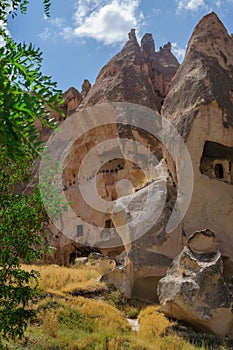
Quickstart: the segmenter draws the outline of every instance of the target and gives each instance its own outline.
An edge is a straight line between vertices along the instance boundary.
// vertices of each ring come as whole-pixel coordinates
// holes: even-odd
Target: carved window
[[[83,225],[77,225],[77,237],[79,237],[83,236]]]
[[[200,163],[200,172],[205,175],[209,177],[210,179],[214,179],[226,182],[226,183],[233,184],[233,147],[229,147],[222,144],[216,143],[217,142],[206,141],[203,151],[202,157]]]

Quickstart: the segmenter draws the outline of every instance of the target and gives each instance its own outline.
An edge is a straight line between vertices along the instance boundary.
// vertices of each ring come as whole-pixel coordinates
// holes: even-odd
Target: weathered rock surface
[[[154,41],[151,34],[145,34],[141,42],[141,48],[138,44],[134,28],[129,34],[129,40],[118,54],[111,59],[101,70],[97,78],[95,83],[84,100],[81,106],[82,108],[94,105],[98,103],[109,101],[131,102],[152,108],[154,110],[160,110],[164,99],[168,92],[173,78],[179,66],[178,62],[171,51],[171,44],[169,43],[160,48],[159,52],[155,52]]]
[[[171,200],[166,201],[166,178],[160,178],[137,192],[127,196],[122,197],[116,200],[115,207],[118,211],[111,216],[113,222],[125,248],[126,254],[124,262],[125,264],[104,276],[104,281],[114,285],[123,291],[130,297],[136,297],[153,301],[157,301],[157,297],[154,292],[158,283],[159,279],[165,275],[167,269],[175,255],[179,253],[182,248],[182,236],[180,226],[170,234],[166,233],[165,227],[171,214],[173,205]]]
[[[180,168],[176,168],[171,157],[155,138],[145,131],[132,128],[129,124],[119,125],[119,120],[114,120],[114,124],[103,125],[79,138],[73,145],[64,165],[63,190],[74,211],[82,220],[102,229],[101,234],[95,237],[96,248],[101,245],[102,253],[114,257],[121,253],[124,258],[120,261],[125,265],[119,265],[104,274],[103,280],[118,287],[128,295],[156,301],[157,297],[155,290],[157,283],[165,274],[172,259],[179,254],[184,245],[184,236],[190,236],[193,232],[209,227],[217,233],[218,241],[222,255],[221,260],[214,237],[202,234],[202,243],[197,233],[189,241],[189,248],[185,248],[181,257],[175,260],[174,266],[184,265],[188,276],[184,283],[185,276],[179,273],[175,284],[177,295],[186,290],[186,285],[191,294],[182,303],[182,318],[187,306],[196,325],[221,335],[230,334],[231,315],[229,311],[231,300],[222,277],[222,259],[224,277],[231,277],[233,273],[233,244],[232,233],[233,211],[233,76],[233,41],[216,15],[212,13],[204,17],[196,27],[190,40],[184,62],[180,67],[172,52],[169,43],[157,52],[151,34],[145,34],[139,46],[133,29],[129,35],[129,40],[120,52],[110,60],[100,72],[93,87],[85,80],[80,94],[70,100],[70,107],[66,107],[72,113],[75,103],[91,126],[94,118],[87,107],[109,101],[132,102],[160,111],[162,106],[162,114],[176,126],[185,141],[192,160],[194,173],[194,189],[190,207],[182,223],[174,232],[167,234],[165,230],[166,224],[174,206],[178,183],[174,184],[178,171],[182,181],[186,163]],[[109,161],[107,152],[101,151],[98,159],[101,163],[96,179],[99,196],[107,201],[116,201],[116,205],[123,208],[119,215],[106,214],[89,207],[82,198],[78,186],[78,173],[81,162],[91,149],[101,142],[118,137],[131,139],[141,143],[160,160],[165,156],[167,164],[167,196],[160,218],[147,230],[150,222],[140,217],[148,189],[152,189],[151,201],[148,210],[155,208],[154,215],[159,209],[163,192],[162,183],[152,176],[146,177],[134,161],[125,160],[123,153]],[[66,263],[74,259],[77,250],[85,246],[85,237],[89,238],[82,225],[69,217],[63,222],[68,238],[58,238],[56,244],[51,243],[57,253],[53,262]],[[94,180],[93,166],[94,162],[89,162],[84,177],[85,186],[89,188]],[[107,121],[114,108],[113,104],[100,111]],[[215,289],[209,305],[205,299],[214,284]],[[206,307],[206,317],[203,307],[200,311],[197,304],[191,305],[197,299],[201,306]],[[82,125],[75,121],[73,131],[82,129]],[[216,315],[225,322],[221,329]],[[138,234],[138,239],[134,241],[127,239]],[[139,151],[132,148],[130,151],[133,155]],[[112,228],[112,236],[109,237],[108,228]],[[177,150],[179,158],[183,160],[183,155]],[[147,163],[146,168],[151,175],[151,170]],[[209,257],[207,261],[200,260],[205,256]],[[218,294],[222,285],[223,295]],[[126,200],[131,204],[124,208]],[[207,279],[201,284],[205,275]],[[193,275],[196,281],[190,280]],[[89,197],[93,196],[90,189]],[[143,160],[142,152],[139,157]],[[123,222],[125,227],[121,228]]]
[[[82,98],[85,98],[87,94],[91,88],[91,85],[88,79],[85,79],[82,85],[82,90],[81,92]]]
[[[151,34],[146,34],[142,39],[140,48],[136,38],[135,30],[131,30],[128,41],[120,52],[107,63],[100,72],[93,88],[87,79],[83,82],[81,94],[74,88],[68,89],[64,94],[64,101],[61,107],[65,115],[64,119],[56,112],[52,112],[50,116],[59,122],[71,115],[75,109],[82,109],[106,101],[127,101],[147,106],[155,110],[160,109],[163,101],[170,88],[171,81],[179,65],[176,59],[171,52],[171,47],[169,43],[156,52],[153,39]],[[99,240],[95,242],[96,246],[101,245],[102,253],[113,257],[120,254],[124,249],[121,238],[114,228],[110,215],[103,214],[90,208],[83,199],[78,188],[78,171],[82,160],[89,151],[97,144],[117,135],[122,138],[129,138],[141,143],[155,155],[160,161],[161,157],[161,146],[155,137],[139,129],[134,129],[129,126],[113,125],[103,125],[77,141],[71,150],[65,165],[64,188],[66,198],[71,201],[72,208],[82,219],[104,228],[112,227],[112,239],[108,236],[104,229]],[[146,178],[144,173],[132,162],[121,157],[117,157],[108,162],[104,161],[105,154],[101,156],[103,164],[97,176],[97,187],[102,198],[108,201],[114,200],[119,197],[127,195],[131,192],[138,191],[149,183],[153,178]],[[60,244],[64,243],[64,247],[68,244],[67,237],[59,243],[55,240],[56,253],[53,262],[69,262],[69,253],[62,257],[56,258],[59,254],[63,255],[63,249]],[[82,225],[78,225],[80,232],[76,226],[75,237],[69,241],[70,247],[70,255],[73,260],[73,247],[76,235],[82,235]],[[92,163],[86,175],[87,187],[92,179]],[[71,220],[66,222],[67,232],[73,232]],[[49,233],[48,243],[54,247],[54,243]],[[125,180],[133,184],[131,189],[125,184]],[[44,134],[44,139],[48,139],[50,132]],[[106,237],[106,245],[102,245]],[[108,114],[108,108],[104,113]],[[82,128],[79,124],[77,128]]]
[[[90,245],[101,248],[101,253],[116,257],[125,250],[124,259],[125,265],[118,277],[119,268],[111,272],[111,281],[116,278],[115,285],[119,285],[119,281],[128,294],[148,299],[154,299],[154,289],[159,278],[163,276],[171,260],[182,248],[182,236],[180,228],[174,233],[167,235],[165,231],[166,225],[174,204],[174,197],[167,198],[167,190],[171,196],[171,189],[167,188],[168,170],[164,161],[158,162],[158,140],[154,137],[129,125],[137,125],[137,119],[142,118],[144,128],[152,131],[154,127],[161,125],[161,118],[156,118],[156,113],[142,106],[134,106],[128,104],[124,112],[118,104],[102,104],[78,112],[67,120],[72,122],[72,136],[74,141],[64,159],[63,190],[65,198],[69,201],[72,211],[64,213],[59,228],[71,241],[81,245]],[[65,123],[60,126],[60,130],[53,142],[54,152],[59,152],[59,145],[70,144],[70,135]],[[101,198],[105,199],[106,203],[114,201],[121,211],[121,215],[116,217],[108,209],[104,212],[95,209]],[[107,140],[109,145],[113,145],[114,158],[111,153],[109,161],[109,151],[103,147],[95,154],[89,158],[85,158],[96,145],[102,143]],[[111,120],[115,123],[102,124],[86,133],[90,122],[98,120],[98,115],[106,121]],[[86,202],[80,189],[80,184],[87,193],[87,199],[94,200],[93,206]],[[134,144],[121,142],[120,139],[133,140]],[[94,199],[94,191],[95,185],[98,190],[98,198]],[[97,174],[93,164],[99,165]],[[149,123],[145,122],[149,112],[152,118],[147,118]],[[120,228],[122,222],[125,226],[124,231]],[[87,225],[83,223],[91,223],[92,229]],[[112,143],[117,135],[116,144]],[[79,169],[84,165],[84,171]],[[93,226],[96,230],[93,236]],[[138,238],[137,243],[131,243]],[[120,124],[124,119],[125,125]],[[132,222],[128,221],[130,216]]]
[[[177,72],[170,91],[163,106],[163,113],[167,116],[170,112],[172,117],[168,118],[173,121],[184,138],[187,139],[192,127],[192,122],[197,116],[198,109],[204,105],[210,104],[212,101],[216,101],[223,114],[222,117],[222,123],[225,128],[233,126],[233,100],[232,96],[233,78],[233,71],[232,67],[233,59],[233,43],[232,39],[219,19],[213,12],[203,17],[194,30],[188,45],[184,60]]]
[[[224,262],[224,276],[229,277],[233,275],[233,241],[232,237],[233,205],[232,199],[233,195],[233,42],[223,25],[215,13],[210,13],[201,20],[196,27],[190,39],[184,61],[177,71],[170,90],[165,100],[161,114],[175,125],[185,141],[192,160],[194,175],[194,188],[191,203],[188,211],[183,220],[183,230],[188,237],[192,232],[209,227],[217,234]],[[169,168],[175,179],[178,172],[182,178],[186,164],[179,169],[175,169],[174,163],[164,148],[164,154],[167,160]],[[182,154],[177,150],[178,157],[182,158]]]
[[[97,233],[94,242],[95,246],[100,247],[103,253],[113,256],[119,255],[125,249],[121,239],[112,221],[111,210],[102,211],[95,209],[98,205],[100,198],[104,199],[107,203],[115,200],[120,197],[124,197],[132,192],[138,191],[150,182],[155,180],[158,176],[154,167],[158,163],[157,159],[152,157],[151,162],[145,156],[148,149],[153,156],[157,155],[158,143],[157,139],[151,135],[148,138],[135,128],[133,130],[126,125],[120,128],[120,121],[116,106],[112,104],[97,105],[94,109],[90,108],[77,112],[77,119],[74,113],[72,122],[74,142],[64,162],[64,173],[63,186],[64,194],[78,218],[102,230],[101,234]],[[83,225],[75,222],[65,213],[65,218],[63,224],[63,232],[85,243],[85,239],[89,240],[88,235]],[[102,124],[86,133],[84,131],[89,124],[91,120],[97,120],[98,116],[106,120],[111,117],[112,123]],[[109,158],[109,150],[103,147],[96,153],[90,156],[90,150],[107,140],[108,145],[114,154]],[[123,141],[120,143],[121,138],[133,140],[135,145],[127,144],[127,150],[124,149]],[[148,112],[148,109],[141,106],[137,106],[137,112],[140,116]],[[92,206],[84,199],[80,189],[82,185],[88,199],[93,200]],[[95,183],[98,191],[98,196],[94,200],[94,190]],[[132,118],[136,118],[133,113],[134,109],[130,114],[129,122],[133,122]],[[93,164],[100,165],[96,174]],[[85,167],[85,171],[81,171],[81,163]],[[63,134],[69,138],[68,134],[65,129]],[[78,133],[84,134],[78,138]],[[126,157],[126,151],[131,159]],[[137,145],[144,145],[145,147],[140,147]],[[90,158],[84,158],[89,154]],[[111,228],[111,234],[108,232]],[[132,108],[131,105],[127,108]]]
[[[71,87],[66,91],[64,92],[62,98],[63,96],[64,101],[59,107],[62,111],[64,114],[64,116],[61,116],[58,112],[54,111],[51,111],[51,117],[55,119],[57,122],[61,122],[75,112],[75,111],[83,100],[83,94],[80,93],[76,88],[72,87]]]
[[[80,94],[80,93],[76,88],[72,87],[71,86],[68,90],[63,93],[62,97],[64,100],[59,106],[63,114],[62,116],[58,111],[52,110],[47,106],[47,107],[50,112],[50,118],[52,119],[59,124],[63,121],[68,117],[73,114],[80,104],[83,99],[83,97],[85,93]],[[40,133],[40,140],[47,141],[51,135],[53,131],[53,129],[49,128],[43,126],[39,120],[38,119],[34,122],[37,128]],[[86,79],[84,82],[84,86],[88,89],[87,86]]]
[[[75,261],[74,262],[76,266],[83,265],[84,265],[88,262],[88,258],[86,257],[78,257],[80,258],[75,258]]]
[[[89,254],[94,252],[98,253],[99,249],[92,247],[87,246],[80,244],[76,241],[71,239],[58,230],[54,225],[50,223],[47,227],[47,231],[46,242],[50,249],[50,253],[46,253],[43,260],[47,264],[53,264],[55,263],[60,265],[69,266],[75,264],[75,259],[82,256],[88,256]]]
[[[214,333],[219,336],[233,336],[233,313],[232,309],[233,303],[233,298],[223,277],[223,264],[220,251],[217,249],[214,232],[208,230],[196,232],[196,233],[189,238],[188,244],[178,256],[174,260],[168,270],[166,276],[159,281],[158,288],[158,294],[161,306],[161,311],[170,317],[185,321],[194,326],[201,331]],[[204,247],[201,251],[202,242],[205,242]]]
[[[106,257],[102,257],[97,263],[96,266],[98,270],[101,274],[104,274],[115,269],[116,265],[116,264],[115,260],[111,259],[107,256],[104,256]]]

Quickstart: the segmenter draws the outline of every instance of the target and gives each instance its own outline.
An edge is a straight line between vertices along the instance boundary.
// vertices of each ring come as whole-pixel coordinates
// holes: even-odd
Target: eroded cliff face
[[[61,107],[64,113],[64,118],[56,112],[52,112],[52,117],[60,123],[73,113],[75,109],[87,114],[89,119],[88,107],[108,101],[130,102],[149,107],[154,110],[159,110],[169,90],[171,83],[179,64],[171,52],[171,44],[167,44],[156,53],[152,34],[145,34],[139,47],[134,30],[130,31],[128,41],[119,53],[110,60],[101,70],[93,87],[87,79],[83,82],[81,94],[74,88],[70,88],[64,95],[64,101]],[[113,125],[102,125],[86,134],[75,142],[66,160],[63,181],[63,189],[66,197],[75,213],[82,219],[102,228],[115,227],[111,215],[94,210],[86,204],[79,190],[78,178],[79,168],[82,161],[91,149],[98,143],[114,138],[123,138],[130,139],[143,145],[160,160],[162,159],[161,145],[155,137],[142,129],[119,124],[115,119]],[[103,152],[101,161],[102,165],[97,175],[97,187],[101,198],[107,201],[112,201],[138,191],[154,180],[153,176],[147,177],[138,165],[135,156],[135,162],[124,159],[123,154],[109,161],[105,161],[105,156]],[[77,227],[73,228],[72,220],[66,220],[64,224],[71,240],[63,239],[61,234],[51,225],[50,231],[55,232],[53,235],[49,234],[49,244],[54,247],[54,262],[69,261],[68,252],[64,256],[63,249],[72,253],[78,250],[80,246],[74,244]],[[101,245],[102,253],[115,256],[125,249],[121,236],[116,232],[112,237],[106,237],[106,246],[104,246],[104,232],[100,238],[100,234],[95,241],[96,246]],[[92,164],[89,164],[85,177],[88,185],[93,178]],[[122,180],[132,183],[131,188],[127,187],[121,182],[121,187],[117,184]],[[144,170],[150,171],[149,166],[144,166]],[[103,112],[107,119],[108,109]],[[47,140],[49,132],[43,137]],[[76,128],[83,128],[80,124]],[[81,225],[78,226],[82,232]],[[54,235],[58,238],[53,239]]]
[[[64,101],[59,107],[62,111],[64,114],[64,116],[61,116],[58,112],[54,111],[51,112],[51,117],[53,117],[56,121],[61,122],[75,112],[75,111],[78,107],[82,101],[86,94],[86,91],[90,88],[89,84],[90,84],[88,80],[85,80],[82,87],[82,92],[80,93],[76,88],[72,87],[71,87],[66,91],[63,93],[63,97]]]
[[[166,226],[177,198],[178,178],[188,176],[185,161],[178,169],[168,152],[154,136],[144,130],[131,127],[128,122],[122,125],[116,117],[111,124],[102,125],[92,129],[74,142],[66,158],[63,179],[63,190],[77,216],[103,230],[94,238],[96,247],[100,245],[103,252],[114,257],[121,252],[124,256],[123,264],[106,274],[104,280],[115,285],[130,295],[152,300],[156,300],[156,284],[165,273],[171,261],[182,249],[188,236],[195,231],[208,227],[216,233],[224,263],[224,277],[230,277],[233,272],[233,242],[232,233],[233,211],[232,201],[233,195],[233,58],[233,41],[216,15],[212,13],[203,18],[195,29],[189,43],[183,64],[178,68],[179,64],[171,52],[171,47],[168,43],[156,53],[152,36],[147,33],[142,39],[140,47],[137,41],[134,30],[130,32],[128,41],[119,54],[112,58],[100,72],[93,87],[85,81],[82,91],[82,101],[78,106],[77,121],[74,117],[73,131],[82,128],[82,124],[78,123],[78,114],[82,113],[86,122],[91,124],[99,112],[106,121],[110,115],[115,113],[116,105],[110,103],[103,107],[103,102],[110,101],[130,102],[159,111],[162,105],[162,115],[176,127],[186,144],[192,160],[194,175],[194,188],[190,206],[181,224],[171,233],[166,233]],[[96,145],[107,140],[125,138],[141,143],[159,160],[165,174],[163,178],[159,176],[146,176],[137,164],[137,157],[131,161],[125,159],[122,145],[118,142],[114,150],[119,146],[120,153],[108,160],[109,152],[100,151],[97,158],[86,163],[86,171],[82,177],[87,190],[95,179],[100,197],[106,201],[115,201],[115,206],[121,208],[120,214],[105,213],[95,210],[86,204],[79,190],[78,175],[81,162]],[[68,216],[62,224],[72,242],[81,237],[80,244],[85,242],[88,233]],[[141,220],[139,215],[143,210],[148,189],[150,192],[151,200],[147,209],[154,212],[154,224],[150,225],[146,217]],[[96,179],[93,170],[93,165],[96,160],[101,164]],[[128,150],[134,155],[138,153],[143,160],[143,154],[137,147]],[[114,228],[113,236],[106,236],[105,228]],[[130,182],[131,187],[117,185],[123,180]],[[160,217],[156,218],[156,209],[163,207]],[[131,241],[127,238],[139,233],[138,239]],[[143,169],[152,174],[149,163]],[[183,159],[183,155],[177,147],[178,158]],[[101,109],[96,109],[88,108],[95,105]],[[130,205],[125,207],[125,201],[129,201]],[[135,218],[133,226],[129,219]],[[181,191],[179,200],[184,199]],[[154,169],[159,164],[151,164]],[[126,227],[120,229],[122,222]],[[93,197],[90,189],[89,197]],[[160,130],[162,125],[157,125]]]
[[[177,128],[186,142],[192,161],[194,173],[194,188],[191,203],[188,211],[183,221],[183,230],[188,235],[195,231],[208,227],[215,231],[220,244],[220,248],[224,262],[224,275],[229,278],[233,274],[233,239],[232,235],[233,207],[232,201],[233,191],[233,91],[233,42],[220,20],[213,12],[202,19],[195,29],[189,43],[184,61],[178,70],[173,82],[171,89],[165,100],[162,112],[163,116],[171,121]],[[179,172],[181,176],[184,169],[176,169],[168,153],[167,158],[170,169],[174,175]]]
[[[133,28],[129,34],[129,39],[120,52],[115,56],[103,67],[98,75],[95,83],[84,100],[80,107],[85,108],[102,102],[111,101],[130,102],[135,103],[160,111],[163,101],[169,90],[173,78],[179,66],[179,63],[171,51],[171,43],[165,45],[156,53],[155,48],[154,41],[151,34],[145,34],[141,41],[141,47],[138,42]]]
[[[153,167],[158,166],[158,160],[161,156],[160,144],[157,139],[150,134],[146,135],[145,131],[139,130],[128,125],[121,123],[114,104],[102,104],[92,108],[88,108],[73,115],[73,129],[81,132],[82,136],[78,138],[73,144],[64,162],[63,187],[65,195],[77,217],[85,222],[100,228],[104,232],[96,233],[94,245],[100,247],[104,253],[113,256],[120,254],[125,249],[124,238],[119,235],[110,210],[106,210],[102,211],[95,209],[98,205],[100,198],[107,202],[112,202],[120,198],[137,193],[159,177]],[[77,225],[64,215],[63,227],[65,227],[68,235],[76,237]],[[111,116],[111,123],[103,124],[82,133],[86,128],[97,120],[100,115],[102,120],[107,121]],[[88,241],[89,233],[81,223],[82,229],[82,234],[80,234],[80,242],[84,243]],[[94,199],[93,185],[97,188],[98,196],[92,204],[87,203],[87,199]],[[116,227],[116,230],[111,237],[106,233],[106,237],[103,229]],[[152,156],[151,163],[147,161],[146,154],[148,151]],[[99,149],[91,154],[91,150],[102,143]],[[87,194],[85,199],[81,190],[82,185]],[[99,168],[96,174],[94,164],[98,164]]]
[[[87,254],[89,247],[99,248],[102,253],[110,256],[120,261],[116,268],[105,276],[105,281],[118,287],[128,295],[156,301],[157,297],[155,291],[159,279],[163,277],[171,261],[181,251],[183,244],[183,239],[180,225],[174,232],[167,233],[166,226],[173,210],[176,197],[176,192],[168,169],[165,163],[161,158],[161,145],[153,134],[153,129],[162,132],[161,125],[161,117],[150,109],[138,105],[126,104],[122,110],[122,104],[110,103],[106,104],[98,104],[94,107],[87,108],[74,114],[64,123],[60,125],[60,132],[55,135],[52,142],[55,152],[64,152],[62,187],[64,196],[69,202],[70,211],[63,213],[57,228],[49,227],[50,234],[47,241],[52,246],[54,263],[70,264],[73,257],[80,252]],[[136,124],[142,119],[144,130],[136,128]],[[70,146],[66,151],[58,149],[60,144]],[[99,124],[93,127],[100,117],[106,124]],[[104,201],[104,210],[99,209],[100,200]],[[91,153],[97,145],[101,145],[97,151]],[[123,253],[124,259],[116,257]],[[71,123],[72,129],[67,126],[67,122]],[[95,164],[99,166],[96,174]],[[103,147],[106,141],[108,148]]]
[[[62,94],[63,102],[59,105],[60,111],[61,109],[62,114],[57,111],[53,110],[51,110],[47,105],[47,107],[50,112],[50,118],[54,120],[55,122],[59,124],[75,112],[75,111],[78,107],[89,90],[91,85],[90,84],[88,80],[85,80],[82,86],[82,92],[80,93],[76,88],[72,87],[71,87],[66,91]],[[44,141],[47,141],[51,135],[53,131],[51,128],[44,127],[39,120],[35,120],[35,124],[37,128],[40,133],[40,139]]]

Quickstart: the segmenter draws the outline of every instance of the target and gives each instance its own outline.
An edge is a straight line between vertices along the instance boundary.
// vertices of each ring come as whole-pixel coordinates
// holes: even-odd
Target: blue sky
[[[184,54],[186,45],[195,26],[204,15],[213,10],[217,13],[230,34],[233,32],[233,0],[101,0],[52,0],[51,17],[47,19],[43,12],[42,1],[31,0],[27,15],[19,15],[9,22],[9,30],[13,38],[17,41],[31,42],[42,49],[44,58],[43,67],[43,73],[52,77],[63,91],[73,86],[80,90],[84,79],[88,79],[93,84],[99,71],[113,55],[117,53],[128,38],[127,34],[131,28],[136,28],[138,39],[146,32],[152,33],[155,41],[156,50],[169,41],[173,44],[173,51],[181,63]]]

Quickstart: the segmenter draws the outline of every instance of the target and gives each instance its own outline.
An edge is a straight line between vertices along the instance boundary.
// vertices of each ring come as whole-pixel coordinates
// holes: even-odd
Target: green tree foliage
[[[22,337],[28,323],[36,314],[30,305],[30,301],[36,293],[37,272],[25,272],[20,267],[22,262],[29,263],[40,258],[43,246],[42,234],[45,224],[48,219],[43,207],[39,192],[36,186],[28,191],[27,185],[32,179],[30,168],[35,168],[33,162],[38,156],[43,146],[39,139],[39,134],[35,124],[36,119],[45,127],[51,127],[53,123],[49,118],[48,108],[56,109],[61,101],[61,93],[51,79],[41,74],[42,53],[31,44],[15,43],[9,35],[6,29],[8,16],[15,16],[18,11],[26,13],[28,0],[0,0],[0,16],[2,25],[0,31],[0,37],[4,43],[0,50],[0,196],[0,337],[8,338]],[[49,16],[50,0],[43,0],[45,14]],[[0,349],[2,344],[0,339]]]
[[[40,149],[40,144],[38,141],[39,133],[35,126],[35,116],[44,126],[49,125],[49,114],[48,107],[55,109],[58,105],[58,91],[56,88],[56,83],[52,83],[50,77],[43,76],[41,72],[42,54],[39,49],[35,48],[32,44],[27,45],[23,43],[16,44],[7,34],[6,27],[0,28],[0,37],[4,38],[5,44],[0,49],[0,110],[1,120],[0,127],[1,153],[5,154],[12,159],[25,155],[25,151],[30,152],[35,156]],[[13,1],[11,10],[9,7],[9,1],[1,1],[3,9],[0,14],[0,18],[6,23],[6,16],[7,12],[14,14],[19,5],[24,12],[27,1]],[[46,11],[49,2],[45,1]]]

